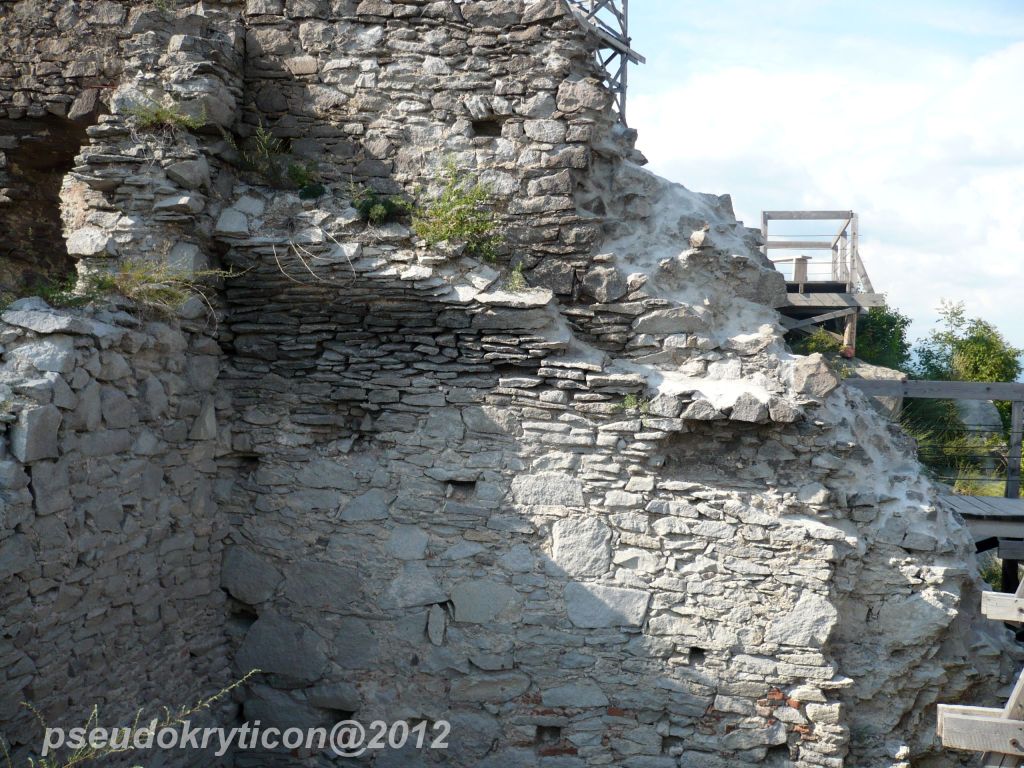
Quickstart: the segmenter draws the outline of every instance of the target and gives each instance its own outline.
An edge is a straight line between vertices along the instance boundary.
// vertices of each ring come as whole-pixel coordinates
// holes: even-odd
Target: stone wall
[[[15,122],[70,107],[94,125],[59,193],[67,250],[82,276],[144,262],[193,272],[217,265],[235,272],[172,321],[149,321],[140,306],[58,313],[30,300],[4,315],[3,358],[12,407],[0,542],[5,641],[11,648],[5,692],[30,699],[49,715],[75,717],[93,702],[181,704],[221,686],[229,672],[265,671],[241,696],[242,715],[269,725],[321,724],[347,717],[453,723],[447,754],[382,754],[374,764],[583,768],[587,766],[896,766],[957,764],[935,748],[932,705],[1008,672],[1000,638],[975,629],[979,588],[969,535],[922,476],[910,445],[818,359],[789,355],[775,311],[784,282],[757,250],[759,235],[735,220],[728,196],[698,195],[642,170],[629,133],[615,122],[587,42],[559,0],[467,3],[369,0],[263,0],[160,7],[22,2],[0,6],[25,34],[3,38],[18,69],[0,76],[0,105]],[[358,189],[428,197],[447,163],[490,185],[508,241],[492,265],[418,241],[404,221],[369,227],[351,205]],[[326,187],[314,200],[245,161],[258,127],[281,140],[274,165],[309,164]],[[160,102],[207,122],[200,130],[142,129],[132,107]],[[237,765],[322,765],[321,755],[238,753]],[[96,30],[95,45],[47,48],[55,30]],[[15,742],[30,743],[25,719],[0,725]],[[121,647],[122,685],[111,689],[108,665]],[[513,266],[521,264],[530,288],[511,291]],[[61,688],[55,676],[70,667],[77,679]],[[185,667],[157,666],[166,649]]]
[[[14,749],[17,764],[23,764],[27,749],[38,750],[43,736],[36,718],[19,704],[29,700],[53,725],[82,726],[95,705],[110,725],[130,722],[139,707],[191,704],[229,679],[218,568],[227,529],[214,504],[218,452],[217,409],[226,404],[215,388],[221,355],[218,345],[202,329],[206,316],[184,328],[158,321],[142,322],[122,310],[82,313],[54,312],[40,301],[26,298],[0,315],[0,400],[3,404],[0,462],[0,653],[3,671],[0,734]]]

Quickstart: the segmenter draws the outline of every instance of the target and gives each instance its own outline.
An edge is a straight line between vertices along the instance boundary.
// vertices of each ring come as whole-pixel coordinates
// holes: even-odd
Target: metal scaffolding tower
[[[588,34],[595,38],[600,47],[595,51],[597,61],[604,73],[607,85],[615,96],[616,108],[621,122],[626,125],[626,109],[628,78],[628,65],[645,63],[646,59],[630,47],[631,41],[628,30],[628,0],[568,0],[569,6],[577,20]]]

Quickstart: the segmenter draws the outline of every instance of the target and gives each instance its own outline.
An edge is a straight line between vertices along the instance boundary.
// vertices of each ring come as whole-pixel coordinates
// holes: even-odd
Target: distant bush
[[[812,334],[799,338],[792,343],[792,348],[795,353],[805,355],[819,353],[828,358],[838,357],[842,348],[842,344],[823,328],[819,328]]]

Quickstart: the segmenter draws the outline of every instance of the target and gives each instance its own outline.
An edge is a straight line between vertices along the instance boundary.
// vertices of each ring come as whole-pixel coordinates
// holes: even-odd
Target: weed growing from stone
[[[31,283],[19,291],[4,293],[0,299],[0,309],[6,309],[13,301],[23,298],[36,296],[41,298],[52,307],[71,308],[83,306],[89,303],[94,297],[76,292],[76,277],[74,275],[59,279],[42,279]]]
[[[188,272],[174,268],[162,262],[134,261],[123,261],[115,271],[96,273],[87,276],[81,289],[83,294],[93,298],[111,294],[119,295],[133,302],[143,311],[166,317],[174,317],[188,300],[194,297],[200,298],[212,316],[214,312],[210,297],[209,283],[213,280],[237,276],[235,273],[219,270],[207,270]]]
[[[281,155],[285,152],[284,141],[274,136],[265,126],[260,125],[245,146],[239,149],[239,158],[243,168],[250,170],[258,174],[271,186],[279,187],[283,185],[285,176],[282,167]]]
[[[634,393],[629,393],[624,396],[622,401],[616,406],[616,410],[622,412],[638,412],[644,414],[649,413],[650,399],[642,397]]]
[[[123,754],[137,751],[134,746],[115,746],[110,744],[100,747],[85,746],[73,750],[63,757],[28,758],[26,768],[75,768],[79,766],[91,764],[95,761],[118,754]],[[173,710],[165,706],[159,709],[163,716],[156,718],[154,732],[167,728],[176,728],[185,724],[189,719],[210,709],[212,705],[246,683],[262,670],[255,669],[216,693],[192,705]],[[83,729],[88,732],[99,726],[99,708],[94,705]],[[139,709],[136,714],[131,726],[123,726],[117,730],[130,729],[133,734],[143,728],[143,710]],[[8,745],[0,738],[0,754],[4,759],[5,768],[14,768]],[[46,720],[38,710],[27,702],[22,702],[22,706],[30,710],[34,715],[45,733],[48,727]],[[131,768],[143,768],[137,764]],[[144,728],[148,730],[150,726],[146,724]]]
[[[300,199],[316,199],[325,194],[326,188],[320,181],[318,173],[313,165],[309,163],[293,163],[288,166],[287,175],[290,182],[297,188]]]
[[[177,104],[165,105],[155,102],[151,102],[147,104],[137,104],[128,108],[126,114],[133,118],[138,128],[145,130],[154,130],[161,129],[194,131],[203,127],[207,123],[205,108],[200,116],[196,117],[186,114]]]
[[[505,282],[505,286],[507,290],[513,293],[518,293],[526,291],[529,287],[527,282],[523,273],[523,266],[521,262],[515,265],[509,272]]]
[[[461,174],[453,163],[449,163],[442,174],[443,188],[439,196],[427,205],[417,207],[413,215],[413,231],[431,247],[445,242],[454,245],[464,244],[466,254],[490,261],[495,260],[503,239],[499,233],[494,213],[490,207],[491,193],[489,188],[477,180]]]
[[[366,188],[359,188],[353,183],[350,183],[350,197],[352,205],[364,221],[376,227],[397,220],[413,211],[413,206],[406,200],[398,196],[381,194],[374,190]]]

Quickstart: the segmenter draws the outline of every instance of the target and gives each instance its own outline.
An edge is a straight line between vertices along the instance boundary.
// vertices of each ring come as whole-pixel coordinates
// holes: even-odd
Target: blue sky
[[[964,301],[969,315],[991,320],[1017,346],[1024,347],[1024,4],[1019,0],[860,0],[856,3],[833,0],[632,0],[630,10],[633,44],[649,61],[631,69],[629,118],[653,170],[698,192],[731,193],[738,216],[751,226],[759,226],[761,209],[835,208],[856,210],[861,216],[862,254],[876,288],[915,321],[910,334],[919,338],[933,328],[940,299]]]

